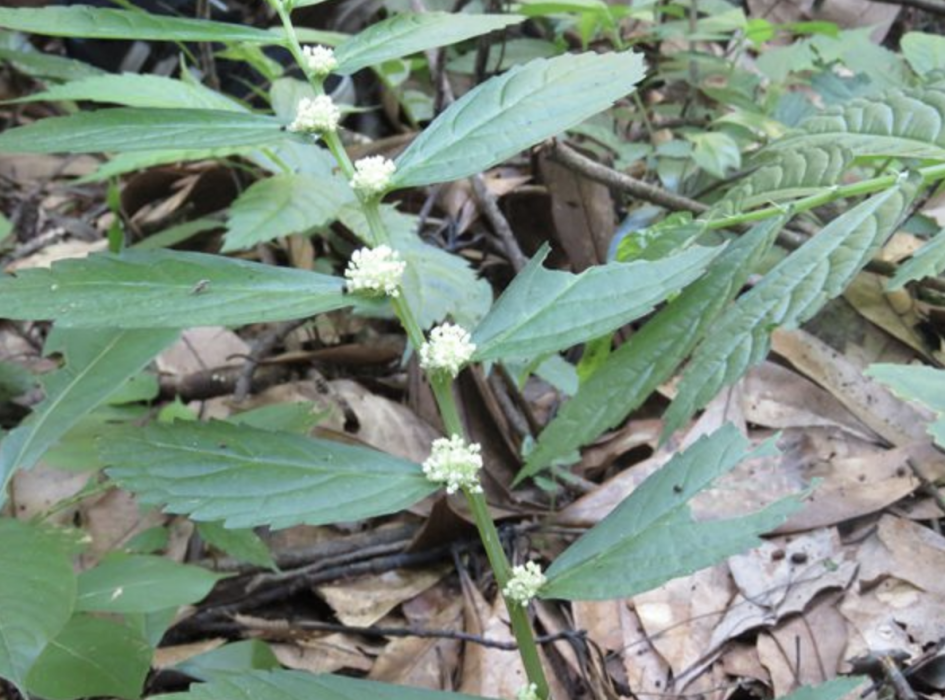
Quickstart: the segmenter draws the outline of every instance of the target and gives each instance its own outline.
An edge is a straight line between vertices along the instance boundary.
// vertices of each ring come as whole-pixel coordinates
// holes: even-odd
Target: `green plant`
[[[325,77],[374,67],[516,24],[520,15],[399,14],[337,43],[335,49],[303,47],[291,19],[292,3],[268,0],[282,27],[271,30],[92,8],[0,9],[0,26],[52,35],[285,47],[308,78],[304,85],[275,81],[271,97],[277,115],[261,114],[188,78],[87,74],[51,87],[36,98],[118,103],[123,106],[50,118],[0,134],[0,152],[117,152],[99,178],[166,161],[240,155],[273,174],[249,187],[232,208],[224,251],[241,250],[285,234],[342,221],[362,240],[343,277],[173,250],[127,249],[0,279],[0,297],[6,318],[56,322],[45,350],[63,354],[65,366],[44,380],[46,399],[0,446],[0,480],[5,486],[16,469],[28,469],[86,415],[114,398],[184,327],[289,320],[351,307],[371,314],[391,310],[404,329],[435,396],[446,432],[423,466],[379,452],[233,422],[176,422],[105,430],[98,455],[110,479],[150,503],[206,524],[207,539],[234,531],[232,546],[259,553],[250,527],[346,522],[396,512],[443,487],[463,493],[508,609],[528,679],[521,698],[547,698],[549,691],[527,611],[531,598],[601,599],[633,595],[752,546],[800,505],[795,497],[739,519],[696,524],[687,502],[743,459],[773,453],[771,442],[755,449],[730,425],[685,449],[543,571],[534,563],[511,567],[479,483],[480,449],[469,442],[453,389],[458,372],[469,363],[539,363],[565,349],[603,337],[661,307],[628,342],[602,359],[528,452],[518,481],[537,475],[622,420],[692,356],[667,417],[667,435],[766,355],[773,328],[798,326],[844,289],[905,217],[918,194],[945,177],[945,91],[933,84],[851,101],[750,152],[751,173],[728,188],[698,217],[673,218],[624,238],[615,261],[575,274],[545,268],[543,248],[495,301],[470,312],[470,289],[478,285],[464,264],[418,240],[400,212],[380,202],[391,192],[470,177],[569,129],[593,134],[591,119],[630,94],[645,76],[642,57],[629,51],[565,54],[531,60],[487,80],[441,112],[394,162],[375,156],[352,163],[337,131],[343,112],[324,91]],[[78,545],[61,532],[4,518],[0,583],[0,675],[26,691],[53,699],[106,694],[135,697],[146,672],[150,652],[177,606],[203,598],[216,576],[142,555],[117,556],[76,578],[68,562]],[[395,700],[439,695],[342,678],[273,671],[222,678],[191,688],[188,699],[384,696]],[[664,183],[682,176],[676,165],[690,155],[706,174],[720,178],[743,164],[743,148],[765,116],[691,131],[659,160]],[[738,294],[792,220],[829,204],[861,198],[779,262],[749,292]],[[620,13],[599,2],[529,3],[521,11],[532,18],[576,14],[582,41],[619,34]],[[78,670],[69,661],[89,638],[109,640],[109,668],[92,659]],[[696,28],[713,35],[741,29],[742,14]],[[853,683],[839,681],[820,690],[819,700],[841,696]],[[435,280],[456,296],[435,300],[427,289]],[[681,30],[672,22],[659,25],[662,36]],[[280,104],[280,90],[296,93]]]

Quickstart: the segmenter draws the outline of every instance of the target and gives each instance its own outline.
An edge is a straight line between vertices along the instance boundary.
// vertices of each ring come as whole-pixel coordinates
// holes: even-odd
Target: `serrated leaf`
[[[694,248],[663,260],[614,263],[592,267],[578,275],[544,268],[541,264],[550,250],[545,245],[516,277],[473,333],[473,341],[477,347],[474,357],[480,361],[491,359],[531,358],[563,349],[605,334],[651,311],[654,306],[698,277],[720,250],[708,248]]]
[[[741,297],[723,314],[697,349],[682,378],[677,395],[665,416],[664,437],[681,427],[693,413],[711,400],[722,388],[740,378],[750,366],[762,360],[768,353],[771,332],[777,327],[794,328],[816,314],[827,301],[839,295],[894,231],[915,194],[915,182],[907,182],[872,196],[835,219],[804,245],[773,268],[758,285]]]
[[[945,230],[942,230],[915,252],[909,260],[899,266],[895,274],[887,283],[887,290],[894,291],[900,289],[909,282],[935,276],[945,270]]]
[[[668,380],[729,302],[738,293],[748,276],[770,248],[786,219],[780,218],[761,223],[732,244],[714,261],[705,275],[686,289],[609,356],[603,365],[586,381],[543,430],[516,481],[532,476],[555,460],[588,443],[606,430],[616,426],[644,402],[655,389]]]
[[[155,356],[177,338],[177,330],[141,330],[129,331],[111,330],[79,331],[56,328],[48,338],[45,349],[46,353],[59,352],[65,356],[65,367],[44,377],[45,399],[35,407],[32,415],[19,427],[7,435],[0,446],[0,502],[4,499],[6,484],[16,469],[29,469],[84,416],[109,398],[119,386],[136,374]],[[13,303],[4,307],[12,311]]]
[[[246,249],[282,236],[306,232],[313,228],[325,226],[336,218],[340,208],[354,197],[350,189],[340,178],[323,178],[302,174],[279,175],[256,182],[238,197],[231,206],[229,224],[223,247],[224,252]]]
[[[710,436],[703,437],[652,475],[612,512],[558,557],[546,572],[547,582],[540,591],[540,597],[574,600],[601,600],[628,597],[656,587],[674,578],[691,573],[760,543],[757,536],[774,528],[800,505],[795,499],[783,500],[748,516],[722,521],[694,522],[687,502],[746,458],[777,455],[772,441],[752,452],[750,442],[729,424]]]
[[[79,575],[76,610],[88,612],[123,613],[152,613],[171,607],[178,607],[200,601],[211,591],[216,582],[225,576],[199,567],[180,564],[164,557],[145,555],[113,555]]]
[[[106,162],[102,164],[94,171],[76,180],[78,184],[104,181],[129,172],[135,172],[159,165],[174,163],[213,159],[221,159],[236,155],[250,155],[256,150],[254,146],[240,146],[231,148],[226,147],[203,149],[162,150],[122,153],[116,155]]]
[[[335,52],[338,65],[336,72],[345,76],[361,69],[430,49],[449,45],[515,24],[525,20],[523,16],[508,14],[493,14],[487,15],[467,13],[428,12],[423,14],[405,13],[395,15],[372,25],[337,46]]]
[[[165,250],[142,251],[130,250],[119,255],[103,254],[57,262],[49,269],[33,269],[0,279],[0,304],[9,318],[20,320],[57,320],[60,325],[72,327],[177,328],[193,326],[234,325],[305,317],[347,306],[349,302],[343,293],[343,281],[339,278],[303,270],[277,267],[205,254]]]
[[[937,419],[928,426],[927,431],[940,446],[945,446],[945,371],[930,367],[877,363],[869,366],[865,373],[887,387],[895,394],[904,400],[918,402],[935,412]]]
[[[267,546],[252,529],[229,529],[217,522],[204,522],[196,524],[198,532],[206,543],[232,557],[238,561],[266,568],[275,569],[276,565]]]
[[[171,425],[151,425],[139,431],[125,433],[102,443],[102,458],[113,467],[107,472],[124,487],[138,494],[144,503],[165,504],[167,512],[187,514],[196,521],[225,521],[226,526],[235,528],[268,525],[279,529],[299,524],[323,524],[360,519],[399,511],[435,491],[437,486],[426,479],[419,465],[375,450],[223,423],[196,424],[179,422]]]
[[[160,109],[114,108],[44,119],[29,125],[7,130],[0,134],[0,152],[33,153],[76,153],[129,152],[264,146],[299,137],[285,130],[279,120],[265,115],[205,109]]]
[[[436,118],[397,160],[397,170],[393,178],[393,186],[398,188],[450,181],[476,174],[547,138],[574,126],[609,107],[617,100],[631,92],[644,75],[643,61],[640,55],[627,52],[603,54],[588,53],[535,60],[491,79],[470,91]]]
[[[759,158],[758,169],[728,191],[723,199],[712,208],[718,214],[734,213],[761,205],[798,198],[811,194],[822,188],[840,183],[843,175],[853,162],[853,154],[848,150],[836,145],[827,145],[770,152]]]
[[[4,543],[0,551],[0,677],[10,681],[22,689],[28,672],[49,642],[61,631],[72,615],[76,592],[76,579],[71,560],[60,539],[46,530],[9,518],[2,518],[0,522],[0,542]]]
[[[828,109],[802,123],[799,132],[774,142],[767,148],[778,151],[803,148],[837,146],[850,150],[856,156],[945,159],[945,86],[920,90],[901,91],[895,90],[879,95],[854,99],[838,107]]]
[[[34,78],[60,80],[73,80],[105,74],[101,69],[79,61],[36,51],[14,50],[0,47],[0,60],[6,61],[13,65],[19,71]]]
[[[199,84],[194,84],[163,76],[125,73],[116,75],[111,74],[94,76],[54,86],[42,91],[8,102],[15,103],[46,101],[82,100],[101,103],[126,105],[132,107],[205,109],[244,112],[243,108],[228,98]]]
[[[282,42],[280,36],[265,30],[243,25],[153,14],[145,12],[77,5],[69,7],[26,8],[20,9],[0,8],[0,27],[39,35],[110,39],[136,39],[150,41],[196,42],[241,42],[273,44]]]
[[[347,677],[323,674],[317,675],[296,671],[277,670],[268,672],[258,671],[231,678],[218,678],[208,683],[191,685],[189,692],[157,696],[153,696],[152,700],[361,700],[368,698],[375,700],[483,700],[479,697],[458,693],[452,693],[400,686]]]
[[[27,680],[27,687],[32,694],[51,700],[75,700],[79,698],[107,696],[135,700],[140,697],[149,668],[152,655],[151,648],[141,635],[125,624],[87,615],[76,615],[47,647],[31,670]]]

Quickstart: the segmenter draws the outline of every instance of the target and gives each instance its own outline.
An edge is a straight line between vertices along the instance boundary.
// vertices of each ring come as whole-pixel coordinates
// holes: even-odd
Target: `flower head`
[[[332,48],[320,45],[313,46],[305,46],[302,50],[306,63],[309,69],[318,76],[326,76],[337,68],[338,63]]]
[[[386,295],[396,298],[400,292],[399,288],[406,265],[398,253],[386,245],[380,245],[373,249],[363,248],[355,251],[345,271],[346,287],[349,292],[363,292]]]
[[[513,603],[523,606],[536,596],[538,591],[545,583],[546,579],[539,564],[529,561],[525,565],[513,567],[511,578],[503,590],[504,597]]]
[[[390,186],[392,177],[396,169],[394,162],[382,156],[369,156],[354,162],[355,172],[350,182],[351,187],[360,193],[369,196],[373,196],[381,194]]]
[[[448,494],[452,494],[461,488],[466,488],[475,493],[481,493],[482,489],[477,474],[482,467],[481,446],[476,443],[467,444],[460,436],[454,435],[449,438],[440,438],[433,441],[431,454],[422,465],[423,471],[429,480],[444,484]]]
[[[516,696],[516,700],[539,700],[537,691],[537,687],[535,683],[528,683],[519,690]]]
[[[429,340],[422,345],[419,352],[421,367],[432,372],[446,372],[455,377],[463,366],[470,360],[476,348],[468,331],[457,325],[446,323],[435,328],[430,332]]]
[[[302,98],[299,102],[294,120],[287,129],[294,132],[331,132],[337,129],[341,119],[341,111],[328,95],[320,95],[313,98]]]

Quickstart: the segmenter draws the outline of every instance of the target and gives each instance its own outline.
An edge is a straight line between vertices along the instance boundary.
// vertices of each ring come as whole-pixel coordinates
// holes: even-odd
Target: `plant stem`
[[[849,185],[832,187],[810,196],[793,201],[781,206],[773,206],[709,221],[706,227],[711,230],[722,229],[759,221],[783,214],[788,207],[795,213],[802,213],[840,199],[875,193],[893,187],[899,180],[900,174],[893,174],[860,181]],[[936,165],[917,170],[926,184],[945,179],[945,165]]]
[[[511,576],[511,568],[502,546],[484,495],[464,489],[464,493],[499,588],[503,592]],[[506,599],[512,629],[529,682],[534,684],[539,698],[546,700],[549,696],[549,689],[526,607]],[[452,389],[451,377],[427,374],[447,434],[467,438]],[[309,71],[288,12],[279,0],[267,0],[278,14],[285,30],[288,42],[287,46],[317,94],[323,94],[322,79]],[[413,311],[402,296],[390,299],[394,310],[414,349],[418,351],[426,339]],[[373,246],[391,243],[389,234],[381,216],[379,199],[358,197],[370,230]],[[350,179],[354,173],[354,167],[336,131],[323,133],[323,140],[346,178]]]

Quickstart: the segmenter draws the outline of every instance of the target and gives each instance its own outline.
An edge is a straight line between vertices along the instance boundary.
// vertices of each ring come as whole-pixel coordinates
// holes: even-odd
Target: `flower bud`
[[[370,156],[357,160],[354,165],[355,172],[350,182],[351,187],[361,194],[368,196],[375,196],[381,194],[390,187],[392,177],[396,169],[394,162],[382,156]]]
[[[537,594],[540,588],[545,584],[546,580],[539,565],[531,561],[522,566],[515,566],[512,571],[512,576],[503,590],[503,594],[508,601],[521,606],[527,605]]]
[[[429,335],[429,340],[422,345],[419,351],[421,367],[430,372],[444,372],[454,377],[471,358],[476,348],[468,331],[457,325],[447,323],[434,328]]]
[[[302,98],[299,102],[295,118],[288,128],[291,132],[332,132],[337,129],[341,119],[341,111],[334,103],[331,98],[325,95],[320,95],[313,98]]]
[[[305,46],[302,50],[307,66],[315,75],[322,77],[326,76],[337,68],[338,63],[332,48],[320,45],[314,46]]]

